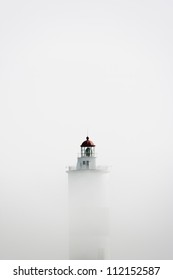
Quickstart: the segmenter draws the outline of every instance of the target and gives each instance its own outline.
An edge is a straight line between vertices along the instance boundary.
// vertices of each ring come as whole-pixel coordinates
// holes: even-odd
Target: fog
[[[173,58],[172,54],[173,44],[172,32],[173,22],[172,15],[173,5],[172,1],[136,1],[113,1],[109,0],[97,1],[39,1],[18,1],[7,0],[0,3],[0,133],[0,259],[68,259],[68,176],[65,171],[67,165],[75,165],[77,156],[80,150],[80,145],[87,135],[87,132],[96,145],[97,165],[110,165],[108,189],[110,193],[110,225],[111,259],[173,259],[173,205],[172,201],[173,191],[173,177],[172,173],[173,161],[173,97],[172,72]]]
[[[84,170],[80,169],[75,170],[68,172],[68,207],[69,215],[68,213],[69,235],[69,249],[68,251],[69,255],[69,259],[111,259],[110,236],[110,204],[109,191],[106,178],[107,173],[102,167],[102,170],[97,168],[93,169],[88,168]]]

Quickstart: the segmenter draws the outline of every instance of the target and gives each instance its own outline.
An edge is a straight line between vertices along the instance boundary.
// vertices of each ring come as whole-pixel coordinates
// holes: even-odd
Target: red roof
[[[81,144],[81,147],[95,147],[95,145],[90,139],[89,141],[89,137],[87,136],[85,141]]]

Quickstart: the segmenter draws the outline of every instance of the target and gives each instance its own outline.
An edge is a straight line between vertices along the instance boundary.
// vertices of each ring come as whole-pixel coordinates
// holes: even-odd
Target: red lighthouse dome
[[[87,136],[85,141],[81,144],[81,147],[95,147],[95,145],[90,139],[89,141],[89,137]]]

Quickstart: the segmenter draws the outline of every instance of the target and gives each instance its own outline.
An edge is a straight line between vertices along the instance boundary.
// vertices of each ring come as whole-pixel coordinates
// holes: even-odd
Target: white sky
[[[76,163],[76,158],[81,142],[85,139],[87,131],[96,145],[99,164],[107,164],[112,166],[111,178],[113,214],[118,219],[124,219],[123,229],[126,233],[129,228],[128,221],[135,221],[132,227],[136,229],[135,219],[140,220],[143,212],[145,229],[141,228],[138,235],[141,248],[128,255],[131,242],[136,237],[132,229],[123,240],[127,246],[118,256],[122,258],[169,258],[173,257],[172,195],[173,177],[172,173],[173,161],[173,96],[172,92],[173,38],[172,34],[173,22],[173,2],[168,0],[132,1],[127,0],[79,1],[42,1],[38,0],[30,1],[7,0],[0,3],[0,100],[0,215],[2,227],[0,234],[1,249],[0,258],[65,258],[67,249],[66,240],[66,190],[67,177],[65,173],[65,166]],[[127,222],[127,207],[132,202],[135,206]],[[127,199],[133,188],[137,197]],[[150,245],[151,250],[147,251],[145,242]],[[119,226],[119,235],[122,236],[122,228]],[[113,244],[113,248],[118,247],[117,241]],[[117,216],[116,210],[121,211],[121,215]],[[155,227],[151,222],[157,220]],[[153,240],[157,240],[153,246]],[[152,233],[150,238],[150,227]]]

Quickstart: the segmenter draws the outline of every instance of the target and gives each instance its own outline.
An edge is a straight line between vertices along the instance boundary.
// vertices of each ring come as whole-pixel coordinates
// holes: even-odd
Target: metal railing
[[[88,156],[87,156],[84,154],[78,153],[77,156],[78,158],[83,157],[89,157],[87,158],[97,157],[97,153],[93,153],[92,155]]]
[[[67,167],[67,171],[83,170],[89,170],[87,169],[92,170],[97,170],[102,171],[100,170],[109,171],[109,166],[103,166],[99,165],[101,166],[97,166],[93,168],[88,167],[90,168],[83,168],[77,169],[76,166],[69,166]]]

